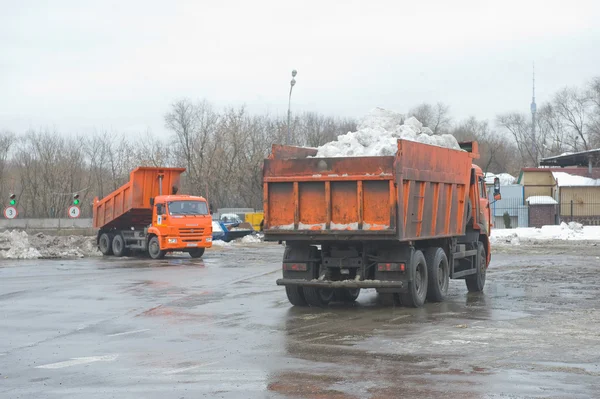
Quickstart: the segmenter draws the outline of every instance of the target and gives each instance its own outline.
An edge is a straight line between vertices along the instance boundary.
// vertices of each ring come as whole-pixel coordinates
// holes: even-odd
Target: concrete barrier
[[[70,234],[77,235],[96,235],[95,231],[92,227],[92,218],[73,219],[69,218],[59,219],[43,219],[21,218],[16,219],[0,219],[0,231],[7,230],[24,230],[30,233],[44,232],[59,235],[66,235]]]

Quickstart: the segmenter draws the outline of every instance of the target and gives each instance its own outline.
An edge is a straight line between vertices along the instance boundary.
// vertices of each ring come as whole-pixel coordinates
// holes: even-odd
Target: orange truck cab
[[[201,258],[206,248],[212,247],[212,221],[207,200],[202,197],[177,194],[181,173],[185,172],[185,168],[165,168],[141,167],[132,171],[128,182],[101,200],[95,197],[93,208],[93,226],[98,229],[97,242],[100,251],[105,255],[123,256],[133,252],[146,253],[153,259],[159,259],[169,252],[187,252],[194,258]]]

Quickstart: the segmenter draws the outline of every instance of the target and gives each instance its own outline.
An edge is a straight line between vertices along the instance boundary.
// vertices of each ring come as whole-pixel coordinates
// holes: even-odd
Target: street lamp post
[[[291,108],[291,97],[293,88],[296,82],[295,77],[297,75],[297,71],[294,69],[292,72],[292,79],[290,82],[290,88],[288,104],[288,110],[287,131],[287,137],[286,144],[289,145],[291,144],[290,139],[290,130]]]

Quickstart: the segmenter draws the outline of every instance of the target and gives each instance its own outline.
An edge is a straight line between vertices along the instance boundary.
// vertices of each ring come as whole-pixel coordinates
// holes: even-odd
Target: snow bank
[[[248,235],[243,237],[242,236],[241,242],[244,243],[260,243],[263,241],[256,235]]]
[[[556,200],[549,196],[531,196],[526,199],[526,203],[527,202],[531,205],[555,205],[559,203]]]
[[[458,142],[452,135],[434,135],[430,128],[424,126],[414,117],[409,118],[401,124],[404,115],[380,108],[375,108],[360,121],[357,131],[338,136],[337,140],[325,144],[319,147],[316,157],[320,158],[354,156],[386,156],[395,155],[397,151],[397,139],[403,139],[455,149],[460,149]]]
[[[564,172],[552,172],[553,175],[559,187],[566,186],[600,186],[600,179],[595,179],[582,176],[574,175]]]
[[[494,180],[497,176],[499,178],[501,187],[502,186],[511,185],[515,184],[515,183],[517,179],[513,176],[507,173],[502,173],[498,174],[490,173],[489,172],[485,174],[485,180],[487,185],[492,185],[494,184]]]
[[[0,259],[27,259],[50,258],[80,258],[92,256],[100,256],[94,237],[74,236],[47,236],[42,233],[30,235],[23,231],[8,231],[0,232]]]
[[[502,244],[519,245],[523,242],[527,243],[536,241],[553,240],[597,241],[600,241],[600,226],[584,226],[576,222],[564,223],[560,225],[551,225],[540,228],[493,229],[490,239],[492,244]]]

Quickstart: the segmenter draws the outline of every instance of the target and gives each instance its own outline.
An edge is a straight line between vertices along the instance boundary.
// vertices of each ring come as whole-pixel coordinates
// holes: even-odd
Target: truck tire
[[[483,291],[485,285],[486,273],[486,262],[487,260],[485,248],[482,242],[478,242],[477,250],[478,264],[477,271],[475,274],[467,276],[465,279],[466,285],[469,292],[479,292]]]
[[[336,301],[351,303],[356,301],[360,293],[360,288],[341,288],[339,289],[335,289],[334,292],[334,297]]]
[[[166,255],[166,251],[162,250],[160,250],[160,246],[158,238],[154,235],[150,240],[149,244],[148,245],[148,252],[151,258],[154,259],[162,259]]]
[[[304,296],[302,287],[298,286],[285,286],[286,294],[290,303],[295,306],[307,306],[308,304]]]
[[[328,305],[332,301],[334,297],[334,289],[325,289],[310,287],[304,287],[303,290],[304,296],[308,304],[313,307],[324,307]]]
[[[403,305],[411,307],[419,307],[424,304],[427,294],[428,282],[427,265],[424,254],[420,250],[416,250],[413,254],[409,265],[413,279],[412,281],[408,283],[408,292],[401,294],[401,301]]]
[[[436,247],[426,249],[425,256],[428,272],[428,281],[427,300],[434,302],[442,302],[445,298],[447,294],[449,283],[449,266],[447,257],[443,249],[438,247]]]
[[[115,256],[120,257],[125,256],[126,252],[125,244],[123,236],[121,234],[117,234],[113,237],[112,244],[112,251]]]
[[[205,251],[205,248],[195,248],[197,249],[190,250],[189,253],[192,258],[198,258],[202,257]]]
[[[102,233],[100,236],[98,243],[98,247],[100,251],[103,255],[113,255],[111,237],[106,233]]]

